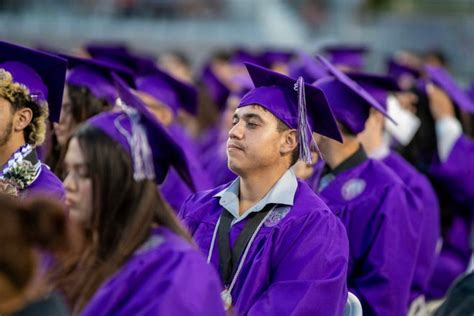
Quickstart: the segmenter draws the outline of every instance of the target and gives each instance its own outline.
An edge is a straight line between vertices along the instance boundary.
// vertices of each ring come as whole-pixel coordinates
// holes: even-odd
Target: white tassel
[[[132,160],[134,165],[134,178],[136,182],[144,179],[155,180],[155,174],[153,162],[153,157],[146,133],[145,129],[141,123],[140,125],[140,114],[134,109],[126,105],[121,99],[117,99],[116,104],[127,115],[130,120],[132,131],[131,136],[116,120],[115,124],[121,134],[123,134],[127,139],[130,145],[131,149]]]
[[[305,94],[304,79],[300,76],[297,80],[294,88],[298,93],[298,128],[297,128],[299,147],[299,156],[305,163],[310,164],[312,163],[311,147],[315,148],[320,156],[319,149],[313,138],[311,129],[308,121]]]

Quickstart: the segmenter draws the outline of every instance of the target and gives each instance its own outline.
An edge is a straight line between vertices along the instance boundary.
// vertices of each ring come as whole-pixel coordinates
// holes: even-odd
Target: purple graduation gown
[[[181,207],[184,202],[193,192],[189,187],[182,179],[174,168],[170,168],[167,175],[159,189],[165,199],[177,214]]]
[[[444,296],[451,285],[461,274],[465,273],[471,256],[470,234],[474,215],[474,165],[471,157],[474,157],[474,142],[463,135],[455,142],[446,162],[441,162],[436,157],[429,171],[432,178],[446,195],[444,203],[446,210],[450,212],[453,218],[443,233],[443,245],[436,264],[435,270],[429,284],[426,295],[428,299],[438,299]]]
[[[220,294],[221,289],[217,274],[206,262],[204,257],[192,246],[166,228],[161,227],[153,230],[152,237],[123,265],[121,269],[102,284],[82,311],[81,316],[89,316],[112,315],[116,316],[141,315],[225,315]]]
[[[474,155],[474,141],[467,139],[465,135],[461,135],[454,145],[448,157],[447,161],[441,163],[437,158],[432,165],[430,171],[430,175],[438,181],[443,183],[443,187],[451,194],[456,201],[470,206],[471,209],[474,213],[474,165],[473,161]]]
[[[396,173],[405,184],[415,195],[419,200],[422,213],[414,212],[414,215],[422,215],[422,221],[420,229],[421,233],[421,240],[416,262],[415,271],[409,299],[410,304],[416,298],[424,293],[435,266],[437,257],[436,248],[437,244],[441,237],[440,232],[440,223],[439,202],[432,186],[427,178],[420,173],[398,154],[399,153],[391,152],[381,161]]]
[[[444,297],[447,291],[456,279],[466,272],[471,255],[469,244],[470,230],[471,226],[470,221],[459,214],[455,214],[452,223],[443,235],[443,245],[436,262],[435,268],[426,290],[426,295],[427,300],[438,299]]]
[[[63,185],[60,179],[51,171],[47,165],[43,164],[42,163],[41,172],[37,179],[21,192],[22,196],[24,197],[41,196],[50,198],[61,201],[64,201],[65,194]]]
[[[238,315],[341,315],[347,299],[346,277],[348,260],[348,245],[347,236],[342,224],[330,211],[325,203],[310,189],[306,183],[298,182],[298,187],[295,194],[293,207],[279,205],[263,224],[251,246],[232,293],[234,307]],[[208,254],[216,224],[223,209],[214,195],[229,185],[227,184],[208,191],[196,193],[187,200],[180,212],[180,216],[187,225],[203,253]],[[234,245],[238,234],[247,222],[248,218],[232,226],[230,234],[230,242]],[[212,255],[211,263],[219,270],[218,246],[216,241]]]
[[[406,316],[410,289],[414,273],[415,261],[419,246],[419,230],[420,222],[415,220],[418,216],[413,216],[413,212],[421,212],[413,195],[392,170],[379,161],[368,159],[358,165],[338,174],[319,194],[329,207],[342,221],[346,228],[350,245],[350,257],[348,273],[348,289],[357,296],[361,302],[365,315]],[[320,180],[321,170],[317,170],[313,178],[313,189],[317,190]]]

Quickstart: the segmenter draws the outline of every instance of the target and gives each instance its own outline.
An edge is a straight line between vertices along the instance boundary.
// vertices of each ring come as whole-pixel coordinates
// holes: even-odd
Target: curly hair
[[[14,82],[12,74],[4,69],[0,69],[0,96],[9,101],[12,106],[12,113],[24,108],[29,108],[32,112],[32,120],[24,130],[25,141],[29,144],[36,146],[40,145],[44,142],[46,129],[46,121],[49,115],[48,106],[46,101],[40,102],[36,100],[32,97],[28,88],[22,84]]]

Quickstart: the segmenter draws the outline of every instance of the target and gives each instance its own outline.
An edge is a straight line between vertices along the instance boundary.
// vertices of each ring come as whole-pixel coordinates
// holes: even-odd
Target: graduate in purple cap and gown
[[[68,62],[68,73],[66,77],[66,84],[63,98],[61,114],[58,122],[54,124],[54,130],[53,147],[47,159],[54,171],[60,178],[64,178],[64,173],[63,162],[68,140],[78,126],[89,118],[99,113],[111,110],[115,103],[117,96],[117,92],[111,76],[112,73],[116,73],[129,83],[133,85],[133,75],[128,69],[102,61],[82,58],[61,54],[60,57],[65,58]]]
[[[50,170],[48,166],[40,161],[37,154],[36,147],[42,144],[45,138],[46,125],[48,117],[52,122],[57,122],[61,107],[61,102],[66,71],[66,60],[55,56],[4,42],[0,42],[0,191],[26,198],[34,195],[45,194],[53,198],[62,200],[64,196],[64,189],[61,182]]]
[[[364,315],[407,315],[410,289],[414,273],[420,238],[421,211],[417,199],[393,170],[378,160],[369,159],[364,149],[360,144],[356,135],[363,131],[367,119],[372,108],[387,116],[386,111],[371,95],[322,57],[318,57],[322,67],[332,74],[312,84],[323,91],[343,131],[344,143],[341,144],[327,138],[316,135],[318,145],[326,165],[316,172],[313,187],[330,208],[342,221],[346,228],[350,245],[350,259],[348,271],[348,289],[357,296],[362,304]],[[319,105],[309,103],[310,108]]]
[[[346,233],[341,223],[318,196],[304,182],[298,181],[290,167],[300,158],[310,160],[311,131],[307,119],[305,102],[317,103],[315,129],[318,133],[337,140],[341,140],[333,115],[321,91],[305,84],[302,78],[294,79],[255,65],[247,64],[247,68],[255,87],[243,97],[233,117],[233,126],[229,133],[227,148],[229,168],[239,176],[236,180],[211,190],[196,193],[187,200],[179,214],[188,227],[198,245],[208,258],[208,262],[218,269],[225,289],[222,296],[227,308],[233,307],[237,315],[341,315],[347,299],[346,276],[348,260],[348,243]]]
[[[206,263],[205,258],[193,244],[189,235],[156,189],[156,184],[163,182],[170,165],[193,187],[188,163],[181,148],[120,78],[114,75],[119,93],[117,104],[120,111],[102,113],[90,119],[75,132],[69,144],[66,156],[67,176],[64,182],[66,190],[66,204],[69,208],[72,219],[81,224],[86,235],[82,251],[70,269],[66,269],[62,278],[63,290],[72,306],[74,314],[95,315],[225,315],[220,294],[221,289],[216,272]]]
[[[409,298],[409,302],[414,310],[423,306],[424,302],[424,293],[434,269],[437,257],[437,247],[441,241],[440,228],[440,218],[439,203],[435,192],[427,177],[418,171],[401,156],[390,148],[390,135],[385,128],[385,124],[391,124],[379,111],[371,110],[363,131],[358,134],[358,138],[370,158],[379,160],[392,169],[417,197],[422,212],[411,212],[413,216],[422,217],[413,219],[421,221],[421,232],[420,236],[421,240],[416,262],[415,271]],[[390,113],[387,104],[389,98],[395,98],[388,93],[398,91],[399,87],[395,80],[387,76],[362,73],[352,73],[348,76],[369,92],[380,105]],[[409,127],[400,125],[395,128],[406,129]]]
[[[430,109],[435,121],[435,128],[437,133],[438,147],[438,155],[431,167],[430,174],[438,181],[443,182],[446,188],[455,198],[459,202],[472,205],[472,209],[474,213],[474,166],[469,158],[474,156],[474,141],[468,138],[463,132],[462,126],[455,116],[455,104],[458,111],[464,111],[468,113],[474,113],[474,102],[470,99],[468,94],[459,87],[455,81],[446,70],[440,67],[430,66],[426,66],[426,72],[430,81],[432,84],[427,87],[427,91],[430,102]]]
[[[474,142],[467,138],[457,117],[461,111],[474,113],[474,104],[445,69],[426,65],[426,73],[430,83],[426,87],[430,109],[434,122],[436,149],[433,153],[435,157],[429,167],[428,172],[438,193],[442,207],[443,245],[426,296],[431,299],[438,299],[443,297],[456,278],[466,272],[472,252],[472,245],[470,241],[472,234],[472,224],[474,208],[474,193],[472,180],[474,173],[474,168],[470,159],[474,154]]]
[[[191,167],[191,173],[196,190],[203,190],[212,187],[211,180],[201,164],[194,141],[186,134],[186,132],[176,121],[179,111],[186,111],[194,115],[196,114],[197,100],[197,93],[194,87],[187,83],[178,80],[167,73],[155,67],[135,78],[135,82],[138,94],[165,127],[170,134],[181,147],[186,154],[186,158]],[[179,177],[175,170],[171,170],[160,189],[170,204],[177,212],[186,198],[195,191],[187,186],[183,180]]]

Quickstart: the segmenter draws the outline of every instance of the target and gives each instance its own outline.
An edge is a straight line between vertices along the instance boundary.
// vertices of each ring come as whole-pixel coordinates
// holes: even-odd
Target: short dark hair
[[[293,165],[297,162],[299,158],[299,146],[297,146],[293,151],[291,155],[290,167],[291,166]],[[277,120],[277,131],[281,133],[290,129],[287,125],[280,120],[281,119],[276,118]]]
[[[0,96],[7,100],[11,105],[12,113],[24,108],[29,108],[32,112],[32,117],[31,121],[23,131],[26,143],[36,146],[40,145],[44,142],[46,130],[46,121],[49,115],[47,102],[41,102],[37,101],[32,98],[28,89],[24,86],[14,82],[11,74],[7,71],[3,69],[0,69]]]

